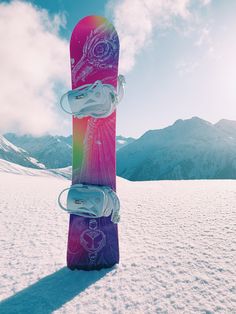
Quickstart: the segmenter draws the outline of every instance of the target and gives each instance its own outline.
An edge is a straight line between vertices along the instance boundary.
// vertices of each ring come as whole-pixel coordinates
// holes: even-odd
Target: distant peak
[[[185,121],[183,119],[179,119],[175,121],[173,125],[177,125],[183,123]]]
[[[196,116],[194,116],[189,120],[202,121],[206,122],[207,121]]]
[[[211,123],[207,121],[196,116],[191,117],[193,118],[185,119],[180,119],[176,120],[174,124],[172,125],[188,124],[198,124],[211,125]]]
[[[216,126],[232,126],[236,127],[236,121],[234,120],[224,119],[222,119],[218,121],[215,125]]]

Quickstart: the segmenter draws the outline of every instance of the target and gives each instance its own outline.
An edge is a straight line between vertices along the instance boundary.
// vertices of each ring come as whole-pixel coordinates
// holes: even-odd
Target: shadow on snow
[[[0,313],[8,314],[13,313],[28,313],[32,314],[37,313],[48,314],[58,309],[66,303],[73,299],[77,295],[83,291],[92,284],[103,277],[114,268],[97,271],[72,271],[65,267],[56,272],[39,280],[39,281],[26,288],[12,296],[4,300],[0,304]]]

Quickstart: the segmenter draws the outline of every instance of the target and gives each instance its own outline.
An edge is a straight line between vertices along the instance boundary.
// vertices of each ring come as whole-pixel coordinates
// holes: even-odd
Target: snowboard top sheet
[[[72,34],[70,43],[72,88],[76,88],[85,84],[91,84],[100,79],[103,83],[117,86],[118,65],[119,51],[119,43],[118,36],[114,27],[107,19],[99,16],[88,16],[81,20],[74,29]],[[114,153],[116,112],[106,118],[95,119],[90,117],[81,119],[73,118],[73,183],[83,183],[104,185],[108,185],[115,189],[115,158]]]
[[[119,39],[114,27],[107,19],[99,16],[88,16],[81,20],[75,27],[72,34],[70,44],[71,67],[72,89],[79,87],[86,84],[93,84],[97,79],[106,84],[110,84],[116,87],[117,85],[119,50]],[[116,186],[116,112],[114,111],[109,117],[96,119],[92,117],[88,117],[80,119],[73,117],[73,167],[72,184],[78,183],[102,185],[109,186],[115,190]],[[118,234],[117,225],[112,222],[110,217],[103,217],[94,219],[81,217],[74,215],[70,215],[70,221],[68,238],[67,261],[68,267],[72,269],[82,269],[89,270],[110,267],[119,262],[119,257]]]

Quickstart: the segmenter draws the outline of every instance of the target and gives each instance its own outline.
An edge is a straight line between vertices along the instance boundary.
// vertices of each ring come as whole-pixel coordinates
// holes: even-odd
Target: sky
[[[0,133],[15,132],[22,134],[29,133],[38,136],[45,134],[71,134],[71,119],[61,112],[58,105],[60,96],[70,88],[69,47],[69,39],[73,28],[80,19],[87,15],[104,15],[113,22],[119,34],[121,46],[119,72],[126,76],[126,96],[119,105],[117,111],[117,133],[126,136],[139,137],[148,130],[166,127],[178,119],[185,119],[197,116],[214,123],[223,118],[236,120],[236,7],[236,0],[206,0],[79,0],[56,0],[52,1],[40,0],[30,1],[0,1],[0,37],[1,41],[0,52]]]

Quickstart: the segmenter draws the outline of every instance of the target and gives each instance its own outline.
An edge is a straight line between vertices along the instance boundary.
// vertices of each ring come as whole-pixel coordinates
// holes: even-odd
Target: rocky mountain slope
[[[0,135],[0,159],[3,159],[7,161],[16,163],[26,167],[35,168],[45,168],[45,165],[41,162],[40,162],[35,158],[30,155],[27,151],[21,148],[16,146],[7,140],[4,136]]]
[[[161,180],[184,179],[236,179],[236,121],[222,120],[215,124],[210,123],[194,116],[192,119],[184,120],[177,120],[173,125],[163,129],[157,130],[152,130],[147,132],[137,140],[118,151],[117,156],[117,173],[118,175],[131,180]]]

